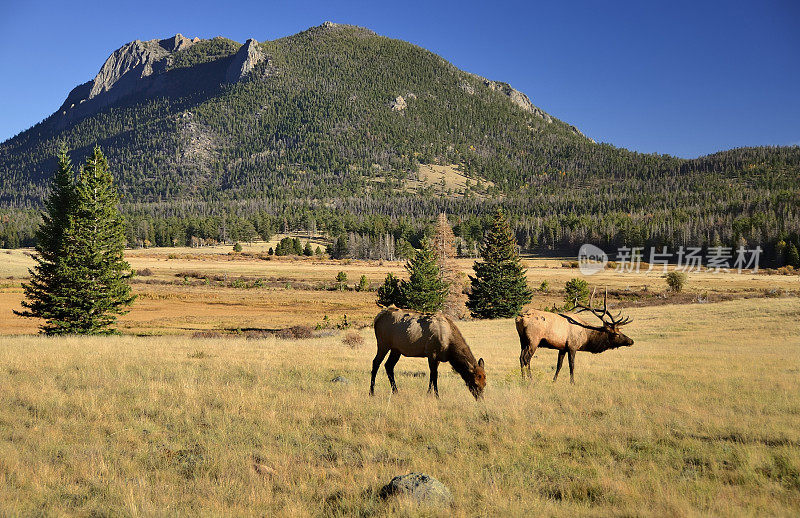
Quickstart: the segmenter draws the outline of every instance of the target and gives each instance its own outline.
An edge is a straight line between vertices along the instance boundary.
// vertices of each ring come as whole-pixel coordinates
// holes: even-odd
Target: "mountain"
[[[608,244],[746,242],[772,245],[780,239],[793,239],[800,227],[797,204],[800,151],[797,146],[735,149],[694,160],[637,153],[592,141],[573,126],[554,117],[510,85],[459,70],[439,56],[410,43],[383,37],[363,28],[327,22],[295,35],[264,43],[251,39],[242,44],[221,37],[205,40],[178,35],[164,40],[134,41],[113,52],[95,78],[73,89],[57,113],[0,145],[0,214],[7,244],[25,241],[52,172],[58,142],[67,142],[77,162],[98,142],[108,156],[123,195],[132,243],[164,244],[222,238],[313,225],[332,234],[347,232],[374,236],[385,233],[414,242],[424,233],[427,222],[442,209],[453,215],[464,242],[480,237],[483,213],[500,203],[512,217],[523,245],[568,248],[586,239]]]

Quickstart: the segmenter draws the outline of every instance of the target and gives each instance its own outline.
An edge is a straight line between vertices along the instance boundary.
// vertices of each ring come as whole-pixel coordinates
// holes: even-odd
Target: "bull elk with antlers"
[[[556,382],[565,355],[569,356],[570,380],[574,384],[574,359],[577,351],[586,351],[594,354],[620,347],[633,345],[634,341],[619,331],[620,327],[631,322],[630,318],[622,318],[621,314],[612,315],[607,306],[607,289],[606,291],[602,310],[593,308],[594,290],[587,306],[575,301],[575,305],[579,312],[589,311],[601,320],[602,325],[598,326],[591,325],[571,315],[553,313],[535,310],[530,310],[516,318],[516,326],[520,339],[521,346],[520,363],[523,380],[527,369],[528,378],[531,378],[530,363],[537,347],[559,350],[555,374],[553,381]]]

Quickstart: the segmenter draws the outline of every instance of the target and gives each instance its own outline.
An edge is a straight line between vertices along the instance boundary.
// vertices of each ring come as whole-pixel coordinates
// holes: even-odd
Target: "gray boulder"
[[[420,504],[435,506],[450,506],[453,502],[453,498],[449,489],[443,484],[435,478],[425,474],[419,473],[408,473],[410,474],[395,477],[385,486],[381,489],[380,494],[381,498],[386,499],[390,497],[403,497]]]

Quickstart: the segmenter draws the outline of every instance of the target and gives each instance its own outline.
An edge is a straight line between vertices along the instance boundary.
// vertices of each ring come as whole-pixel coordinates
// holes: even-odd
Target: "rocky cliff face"
[[[507,96],[511,102],[528,112],[543,119],[551,124],[553,120],[551,116],[531,103],[530,99],[523,93],[513,88],[507,83],[488,80],[484,78],[484,85],[492,90],[497,91]],[[569,126],[575,135],[586,136],[574,126]]]
[[[180,54],[201,41],[212,42],[213,40],[192,39],[177,34],[164,40],[133,41],[114,51],[102,66],[95,78],[73,89],[57,113],[53,122],[58,129],[64,128],[71,123],[131,96],[174,95],[183,95],[199,90],[211,90],[225,83],[235,83],[250,73],[257,64],[266,59],[256,40],[250,38],[235,54],[222,56],[202,65],[175,70],[171,67]]]
[[[170,59],[175,52],[184,50],[199,42],[199,38],[189,39],[180,34],[163,40],[133,41],[114,51],[105,62],[94,79],[73,89],[59,111],[63,116],[72,117],[78,114],[72,112],[85,102],[96,99],[95,108],[107,106],[124,97],[145,89],[150,83],[141,80],[164,72],[170,63]]]
[[[246,42],[234,56],[232,61],[227,71],[225,79],[227,83],[234,83],[240,80],[253,70],[256,65],[262,61],[265,57],[256,40],[251,38]]]

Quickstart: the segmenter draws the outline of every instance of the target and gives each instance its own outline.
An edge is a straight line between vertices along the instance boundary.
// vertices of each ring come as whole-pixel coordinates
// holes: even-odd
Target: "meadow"
[[[243,254],[233,254],[230,246],[194,248],[162,248],[130,250],[125,254],[133,269],[141,273],[133,281],[133,291],[138,297],[130,313],[121,318],[119,328],[123,333],[140,335],[189,334],[208,331],[234,333],[244,330],[273,330],[298,325],[331,327],[340,324],[346,314],[348,322],[361,326],[370,325],[377,310],[374,291],[389,272],[404,277],[404,263],[400,261],[333,260],[314,258],[267,258],[266,252],[281,236],[268,243],[244,244]],[[745,297],[800,295],[800,275],[779,275],[696,272],[690,274],[685,294],[678,296],[667,293],[662,270],[621,273],[608,270],[585,278],[592,286],[611,290],[610,300],[622,307],[675,303],[689,303],[699,299],[712,302]],[[37,333],[38,322],[14,316],[11,310],[18,309],[23,296],[21,284],[27,277],[27,270],[33,263],[29,250],[0,251],[0,335]],[[564,286],[569,279],[582,276],[578,269],[567,266],[569,259],[525,258],[530,286],[536,290],[544,280],[550,285],[546,292],[537,291],[531,306],[541,310],[563,304]],[[334,281],[339,271],[346,272],[349,287],[353,288],[364,274],[370,285],[370,291],[333,290]],[[461,258],[458,262],[465,283],[474,260]]]
[[[383,368],[379,373],[375,398],[367,395],[375,338],[367,324],[377,311],[373,292],[320,289],[344,269],[352,286],[362,274],[376,285],[388,271],[402,272],[402,263],[341,262],[321,260],[269,260],[231,255],[223,247],[201,251],[187,249],[130,251],[133,268],[151,271],[133,284],[140,298],[121,322],[122,336],[48,338],[35,335],[35,323],[9,314],[18,305],[29,257],[18,249],[0,258],[0,515],[158,516],[193,515],[360,516],[454,515],[458,516],[601,515],[684,516],[797,515],[800,511],[800,308],[798,276],[692,273],[684,296],[668,295],[660,272],[622,274],[609,271],[587,278],[592,285],[610,287],[615,304],[636,320],[625,329],[636,342],[633,347],[598,354],[578,353],[574,386],[565,371],[554,385],[555,351],[539,350],[532,362],[534,380],[522,383],[519,372],[519,344],[513,320],[467,321],[458,324],[474,353],[486,360],[488,384],[483,401],[475,402],[459,377],[444,365],[440,370],[440,400],[427,396],[427,361],[402,357],[395,371],[400,392],[392,396]],[[422,471],[444,482],[454,494],[453,509],[420,509],[403,502],[380,500],[378,492],[394,475]],[[535,294],[533,308],[558,303],[563,282],[580,274],[557,259],[526,259],[532,287],[547,279],[551,292]],[[344,313],[357,325],[347,330],[321,329],[314,338],[295,340],[236,332],[248,329],[268,330],[301,323],[312,326],[328,314],[334,325]],[[238,278],[265,280],[261,287],[232,286]],[[204,330],[227,331],[224,335],[202,338]],[[354,332],[363,338],[362,344],[343,340]]]
[[[440,370],[440,401],[426,395],[426,361],[402,358],[396,370],[400,392],[393,397],[381,370],[375,397],[366,395],[374,341],[369,329],[360,330],[365,342],[355,348],[344,345],[339,334],[308,340],[195,339],[181,336],[92,338],[6,337],[0,352],[0,514],[124,516],[220,514],[306,516],[385,516],[415,514],[422,511],[377,498],[378,489],[395,475],[417,470],[433,475],[449,486],[455,497],[454,509],[424,511],[436,515],[649,515],[653,516],[732,515],[796,515],[800,510],[800,298],[727,301],[715,304],[671,305],[630,309],[635,346],[598,355],[578,354],[575,386],[563,378],[553,385],[554,351],[539,351],[533,361],[534,381],[522,383],[517,369],[519,348],[512,320],[461,323],[460,327],[476,354],[485,357],[489,383],[483,401],[477,403],[450,369]],[[335,376],[345,376],[350,383],[331,383]]]

